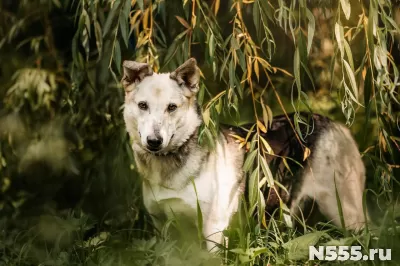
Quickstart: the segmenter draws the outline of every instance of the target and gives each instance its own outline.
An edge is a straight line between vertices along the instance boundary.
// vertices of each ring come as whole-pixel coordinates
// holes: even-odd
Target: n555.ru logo
[[[361,246],[317,246],[319,247],[309,246],[309,260],[316,260],[335,261],[333,260],[343,261],[350,260],[355,261],[359,261],[364,260],[362,261],[373,260],[378,259],[382,261],[387,261],[391,260],[391,249],[369,249],[369,253],[363,255]]]

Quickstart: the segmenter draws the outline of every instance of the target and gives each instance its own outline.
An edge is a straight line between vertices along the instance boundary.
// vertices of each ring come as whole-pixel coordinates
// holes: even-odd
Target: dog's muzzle
[[[158,137],[147,137],[147,148],[151,151],[159,151],[161,149],[163,141],[163,138],[160,136],[156,136]]]

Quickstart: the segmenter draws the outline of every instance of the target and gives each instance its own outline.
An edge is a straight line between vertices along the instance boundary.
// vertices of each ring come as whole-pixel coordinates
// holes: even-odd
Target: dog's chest
[[[183,167],[170,176],[170,181],[166,186],[156,185],[152,182],[144,181],[143,188],[143,196],[145,205],[150,214],[165,218],[171,218],[178,214],[190,217],[196,220],[197,214],[197,202],[199,203],[204,219],[212,218],[217,211],[219,213],[224,212],[228,215],[227,209],[235,199],[240,189],[239,182],[242,175],[237,170],[242,162],[235,161],[231,153],[227,152],[226,147],[218,145],[217,149],[208,156],[206,160],[197,161],[195,160],[189,161],[187,166]],[[159,172],[149,170],[147,178],[151,180],[158,180],[163,179]],[[232,205],[232,210],[237,208]],[[193,166],[197,166],[195,172]]]
[[[148,182],[144,182],[143,187],[143,197],[145,205],[150,214],[164,218],[171,219],[175,215],[182,215],[190,217],[197,217],[197,202],[199,203],[203,212],[207,212],[212,201],[212,187],[214,187],[212,176],[200,175],[201,176],[195,177],[185,185],[179,184],[183,187],[177,190],[157,185],[152,185]]]

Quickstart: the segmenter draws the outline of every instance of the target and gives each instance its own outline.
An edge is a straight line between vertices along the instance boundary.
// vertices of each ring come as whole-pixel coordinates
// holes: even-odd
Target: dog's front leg
[[[227,239],[224,238],[223,234],[223,230],[228,226],[228,222],[223,219],[217,215],[213,216],[215,217],[210,217],[206,222],[204,225],[203,232],[207,242],[207,250],[210,251],[214,252],[219,251],[219,249],[218,244],[222,244],[227,243]]]

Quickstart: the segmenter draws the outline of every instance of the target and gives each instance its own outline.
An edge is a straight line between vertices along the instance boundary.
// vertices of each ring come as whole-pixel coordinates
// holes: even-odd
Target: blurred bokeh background
[[[313,111],[347,124],[354,133],[367,168],[367,202],[376,224],[386,224],[379,233],[390,235],[380,244],[395,247],[400,246],[396,215],[400,172],[400,123],[399,118],[400,10],[397,1],[381,0],[329,0],[325,1],[285,0],[270,1],[256,0],[181,0],[1,0],[0,5],[0,265],[175,265],[200,264],[210,258],[196,249],[196,260],[187,250],[175,248],[163,233],[155,232],[141,202],[141,181],[135,170],[134,162],[122,116],[124,92],[120,84],[122,61],[128,59],[151,63],[156,71],[171,71],[190,57],[196,57],[202,72],[202,82],[199,97],[206,123],[201,135],[210,140],[221,122],[237,125],[256,121],[255,114],[267,124],[269,117],[286,112]],[[277,257],[266,254],[252,261],[262,266],[266,258],[285,264],[288,258],[284,248],[264,245],[279,250]],[[247,246],[264,246],[255,240]]]

